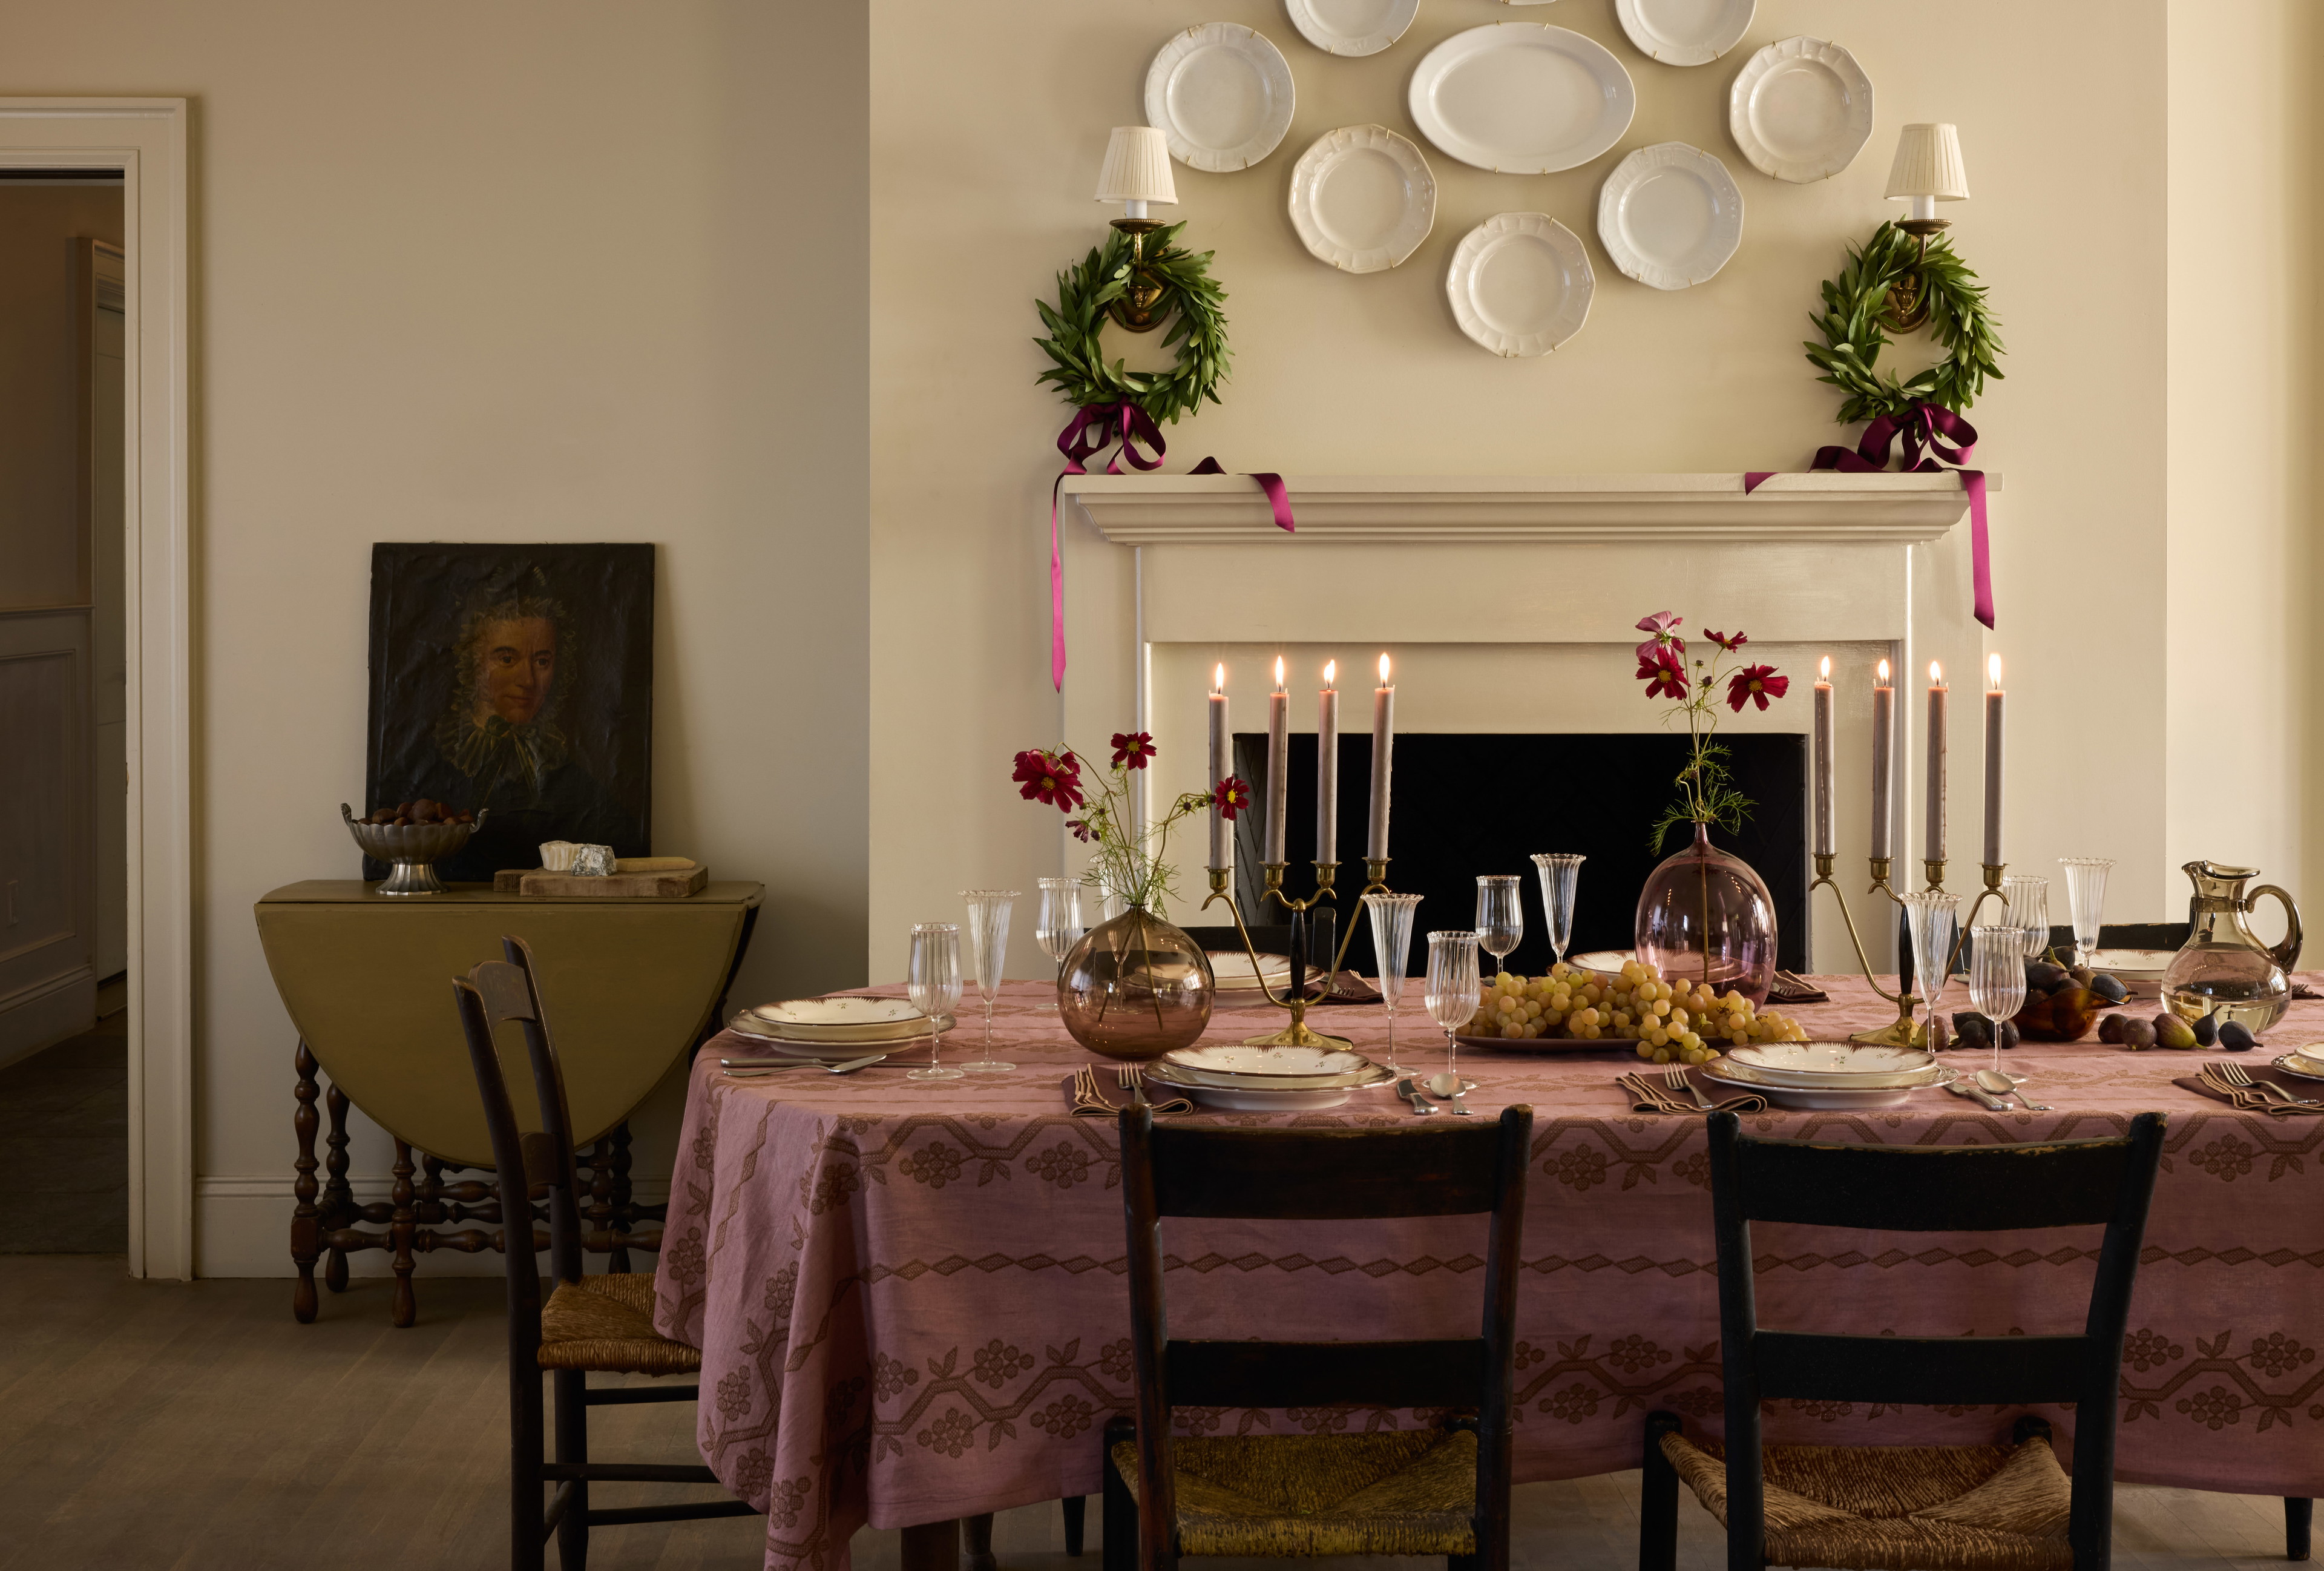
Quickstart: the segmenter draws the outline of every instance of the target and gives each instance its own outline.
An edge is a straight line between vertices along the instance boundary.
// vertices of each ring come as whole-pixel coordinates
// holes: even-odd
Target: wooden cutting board
[[[494,892],[567,898],[684,898],[701,892],[710,878],[707,865],[697,864],[690,869],[663,872],[617,873],[598,877],[580,876],[539,869],[503,869],[494,873]]]

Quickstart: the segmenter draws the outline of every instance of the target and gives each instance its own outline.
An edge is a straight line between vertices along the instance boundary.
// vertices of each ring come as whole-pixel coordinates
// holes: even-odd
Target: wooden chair
[[[1676,1414],[1656,1411],[1646,1419],[1640,1571],[1673,1571],[1676,1556],[1677,1484],[1683,1480],[1727,1529],[1729,1571],[1757,1571],[1764,1564],[1858,1569],[1943,1566],[1954,1571],[2104,1571],[2109,1561],[2118,1372],[2129,1302],[2163,1141],[2164,1116],[2144,1112],[2123,1137],[2043,1145],[1895,1148],[1743,1138],[1733,1114],[1712,1114],[1709,1130],[1725,1386],[1725,1453],[1685,1440]],[[1753,1221],[1904,1232],[1977,1232],[2104,1224],[2105,1232],[2083,1330],[2078,1335],[1929,1337],[1812,1334],[1761,1329],[1755,1308],[1750,1224]],[[2071,1481],[2060,1470],[2043,1419],[2020,1419],[2009,1446],[1762,1446],[1761,1402],[1782,1399],[1901,1404],[2077,1404]]]
[[[1104,1571],[1172,1571],[1181,1556],[1443,1555],[1456,1571],[1505,1571],[1508,1565],[1513,1325],[1532,1112],[1519,1105],[1493,1122],[1444,1120],[1451,1127],[1399,1131],[1157,1128],[1147,1107],[1125,1108],[1120,1117],[1137,1418],[1109,1422],[1102,1441]],[[1480,1330],[1475,1337],[1421,1341],[1309,1343],[1170,1339],[1164,1301],[1162,1217],[1321,1220],[1480,1215],[1490,1216]],[[1435,1429],[1350,1435],[1173,1437],[1168,1431],[1174,1405],[1305,1408],[1340,1402],[1474,1410],[1476,1418]]]
[[[733,1500],[612,1509],[592,1507],[591,1484],[614,1482],[716,1483],[716,1476],[704,1465],[590,1462],[586,1410],[594,1406],[696,1400],[696,1386],[588,1388],[589,1371],[663,1375],[700,1371],[699,1351],[659,1335],[653,1327],[654,1276],[650,1273],[584,1274],[578,1186],[564,1079],[535,982],[531,956],[521,938],[504,938],[505,962],[485,962],[452,984],[491,1134],[507,1267],[511,1443],[512,1565],[520,1571],[540,1571],[549,1534],[556,1533],[564,1571],[585,1567],[590,1527],[755,1514],[752,1506]],[[494,1039],[495,1027],[512,1020],[521,1026],[540,1106],[541,1129],[520,1133]],[[544,1304],[535,1256],[541,1241],[530,1226],[534,1197],[545,1193],[554,1288]],[[555,1388],[555,1460],[544,1460],[543,1371]],[[543,1484],[557,1486],[544,1511]]]

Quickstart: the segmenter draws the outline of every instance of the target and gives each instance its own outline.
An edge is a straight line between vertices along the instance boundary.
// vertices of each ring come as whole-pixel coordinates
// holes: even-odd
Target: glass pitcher
[[[2246,896],[2244,887],[2260,870],[2197,861],[2183,865],[2196,890],[2190,902],[2191,937],[2164,971],[2162,994],[2174,1012],[2190,1021],[2216,1012],[2218,1021],[2240,1022],[2256,1034],[2273,1025],[2285,1013],[2291,1000],[2290,969],[2297,961],[2303,942],[2301,922],[2293,899],[2279,886],[2263,884]],[[2262,897],[2273,895],[2284,908],[2286,937],[2273,948],[2260,943],[2245,919]]]

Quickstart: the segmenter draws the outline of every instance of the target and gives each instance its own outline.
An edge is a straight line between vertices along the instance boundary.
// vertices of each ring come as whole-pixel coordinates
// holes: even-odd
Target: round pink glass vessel
[[[1646,879],[1637,909],[1634,935],[1637,958],[1670,981],[1705,982],[1720,994],[1733,989],[1756,1007],[1765,1003],[1775,971],[1776,922],[1769,890],[1748,864],[1711,846],[1706,826],[1697,824],[1692,845],[1660,864]]]

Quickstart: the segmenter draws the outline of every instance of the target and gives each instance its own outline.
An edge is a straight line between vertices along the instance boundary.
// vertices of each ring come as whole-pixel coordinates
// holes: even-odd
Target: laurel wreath
[[[1217,384],[1225,378],[1231,356],[1225,336],[1224,293],[1207,272],[1213,253],[1192,254],[1172,244],[1184,224],[1159,228],[1147,236],[1145,271],[1163,286],[1156,309],[1176,312],[1163,347],[1177,346],[1176,364],[1167,372],[1130,373],[1121,360],[1107,363],[1100,341],[1108,310],[1128,289],[1131,271],[1130,237],[1116,230],[1104,245],[1057,275],[1058,305],[1035,301],[1050,336],[1035,340],[1054,363],[1036,382],[1056,384],[1066,402],[1077,407],[1129,402],[1156,420],[1174,422],[1206,401],[1218,404]]]
[[[1941,236],[1922,251],[1916,238],[1888,221],[1860,248],[1852,246],[1840,277],[1821,284],[1824,313],[1810,317],[1825,342],[1803,342],[1808,359],[1823,373],[1817,380],[1834,385],[1848,395],[1836,419],[1851,424],[1882,416],[1903,417],[1918,402],[1960,412],[1982,393],[1986,378],[2003,379],[1997,360],[2005,352],[1985,304],[1986,291]],[[1889,340],[1880,319],[1894,287],[1917,272],[1929,302],[1928,326],[1948,353],[1947,359],[1904,382],[1879,374],[1876,362]]]

